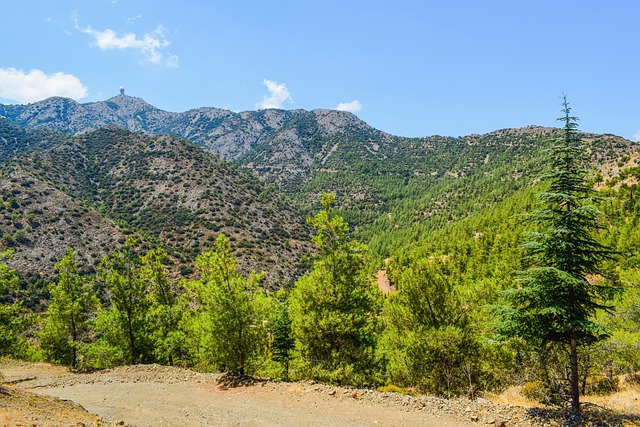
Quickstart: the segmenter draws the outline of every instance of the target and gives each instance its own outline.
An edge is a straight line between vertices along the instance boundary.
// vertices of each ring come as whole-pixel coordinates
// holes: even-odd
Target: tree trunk
[[[73,315],[71,318],[71,326],[72,344],[73,348],[72,349],[72,368],[76,369],[77,356],[77,352],[78,332],[76,326],[75,318]]]
[[[135,340],[135,333],[133,329],[133,324],[132,316],[127,312],[127,327],[128,337],[130,345],[130,364],[138,364],[138,358]]]
[[[570,358],[571,376],[570,380],[571,396],[571,408],[573,412],[578,412],[580,408],[579,395],[579,384],[578,363],[577,344],[577,340],[571,338],[570,345]]]

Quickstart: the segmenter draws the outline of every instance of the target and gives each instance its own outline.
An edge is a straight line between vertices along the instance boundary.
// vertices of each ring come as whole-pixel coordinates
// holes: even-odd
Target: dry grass
[[[613,394],[602,396],[584,396],[582,399],[583,402],[589,402],[617,412],[628,414],[640,415],[640,385],[634,384],[625,384],[621,390]]]
[[[640,384],[631,384],[627,383],[622,385],[620,391],[607,395],[590,395],[581,397],[581,401],[585,403],[591,403],[615,412],[623,414],[636,415],[640,415]],[[501,404],[508,404],[526,407],[545,407],[540,403],[529,399],[521,393],[522,386],[514,386],[499,394],[490,393],[485,397],[494,403]]]
[[[498,404],[507,404],[525,407],[541,407],[545,406],[540,403],[527,398],[521,392],[522,386],[513,386],[499,394],[493,393],[488,393],[485,397],[492,402]]]
[[[0,395],[0,426],[31,426],[50,427],[57,426],[93,426],[116,425],[113,423],[105,422],[98,417],[89,413],[80,406],[54,397],[42,396],[12,387],[7,387],[4,393]]]
[[[569,408],[547,407],[526,397],[522,393],[522,387],[512,387],[499,394],[490,394],[486,397],[491,401],[497,404],[507,404],[530,408],[527,412],[535,418],[540,420],[541,424],[552,426],[590,427],[613,426],[640,426],[640,384],[623,383],[620,391],[604,396],[591,395],[582,397],[582,411],[580,415],[572,414]]]

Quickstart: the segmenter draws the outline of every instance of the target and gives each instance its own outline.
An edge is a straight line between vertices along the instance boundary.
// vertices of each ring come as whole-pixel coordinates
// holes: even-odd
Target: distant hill
[[[39,266],[40,273],[50,275],[54,262],[62,256],[67,246],[73,246],[88,263],[94,262],[119,243],[124,243],[125,229],[133,229],[164,245],[177,261],[184,263],[183,273],[189,275],[189,266],[197,253],[208,248],[218,233],[223,232],[230,236],[243,270],[265,271],[269,285],[278,287],[290,284],[301,272],[301,258],[309,249],[309,232],[299,211],[286,202],[283,197],[252,175],[185,140],[170,136],[151,136],[111,126],[69,138],[50,148],[16,157],[5,165],[2,183],[2,193],[5,218],[1,228],[3,245],[17,249],[16,265],[20,267],[27,261]]]
[[[365,141],[373,147],[394,140],[391,136],[371,127],[349,112],[330,110],[297,110],[287,111],[274,109],[236,113],[224,109],[204,107],[181,113],[167,112],[154,107],[139,98],[119,95],[104,101],[80,104],[71,99],[55,97],[27,105],[0,105],[0,116],[13,123],[26,129],[48,129],[74,134],[95,130],[109,124],[114,124],[133,131],[142,131],[154,135],[166,133],[188,139],[225,159],[234,161],[253,169],[267,180],[275,182],[284,188],[298,188],[315,166],[325,163],[337,146],[354,140]]]

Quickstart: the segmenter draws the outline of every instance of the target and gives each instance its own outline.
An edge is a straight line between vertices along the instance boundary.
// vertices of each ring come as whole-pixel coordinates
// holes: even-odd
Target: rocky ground
[[[184,369],[155,365],[126,366],[109,370],[80,374],[53,365],[16,362],[1,362],[0,368],[5,384],[4,392],[0,393],[0,426],[93,426],[97,425],[174,426],[214,426],[218,425],[269,426],[325,426],[330,425],[353,426],[494,426],[561,426],[570,425],[603,426],[640,425],[640,415],[621,414],[588,404],[583,418],[570,418],[565,411],[500,404],[481,398],[473,400],[459,399],[448,400],[430,396],[414,396],[363,389],[350,389],[306,382],[291,383],[263,381],[196,372]]]

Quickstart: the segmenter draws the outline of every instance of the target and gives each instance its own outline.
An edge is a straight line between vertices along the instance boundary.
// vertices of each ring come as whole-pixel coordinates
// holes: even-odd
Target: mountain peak
[[[91,105],[104,103],[110,105],[114,104],[122,108],[147,110],[150,109],[160,110],[148,103],[142,98],[130,96],[122,93],[106,100],[93,103]]]

